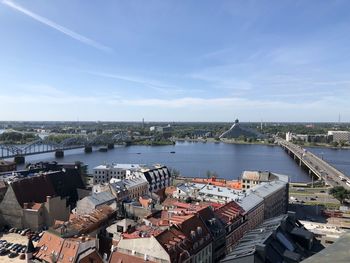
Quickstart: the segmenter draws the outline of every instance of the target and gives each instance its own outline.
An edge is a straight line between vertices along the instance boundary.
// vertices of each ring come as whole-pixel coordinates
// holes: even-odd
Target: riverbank
[[[324,148],[338,150],[350,150],[350,146],[340,146],[336,147],[332,145],[326,144],[312,144],[309,143],[305,144],[295,144],[301,147],[316,148]]]
[[[220,139],[218,140],[214,138],[210,138],[202,139],[203,138],[198,139],[180,138],[173,138],[174,141],[185,142],[190,142],[215,143],[225,143],[229,144],[248,145],[260,145],[273,146],[277,146],[277,144],[263,141],[254,141],[250,142],[246,141],[239,141],[232,139]]]

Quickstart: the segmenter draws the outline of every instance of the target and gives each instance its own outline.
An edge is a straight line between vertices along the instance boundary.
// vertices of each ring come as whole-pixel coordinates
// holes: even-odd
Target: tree
[[[332,143],[333,148],[334,147],[338,147],[338,143],[339,142],[335,141],[333,142]]]
[[[350,191],[345,189],[343,186],[338,186],[331,189],[330,190],[330,194],[331,194],[343,204],[344,200],[349,198],[350,194]]]
[[[207,170],[206,175],[208,180],[209,179],[210,179],[212,174],[210,170]]]

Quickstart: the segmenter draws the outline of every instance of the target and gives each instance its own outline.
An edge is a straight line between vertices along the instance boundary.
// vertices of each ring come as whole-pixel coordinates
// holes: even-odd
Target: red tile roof
[[[134,231],[130,233],[123,233],[122,235],[124,239],[130,239],[139,238],[143,238],[152,236],[156,236],[162,232],[163,230],[157,227],[151,226],[142,225],[138,225],[137,227],[136,225],[135,231]]]
[[[193,252],[193,242],[181,231],[174,226],[172,226],[155,237],[159,243],[160,243],[170,256],[170,261],[174,263],[178,263],[182,262],[191,257],[191,255]]]
[[[84,244],[84,250],[90,249],[92,253],[95,248],[95,240],[90,238],[89,239],[77,238],[63,238],[51,232],[45,231],[43,235],[36,246],[37,250],[34,254],[34,258],[42,260],[46,262],[72,263],[77,259],[79,248],[82,243],[89,242],[89,244]],[[98,263],[101,261],[96,261]],[[57,261],[54,260],[57,259]]]
[[[231,224],[233,222],[241,218],[245,211],[236,203],[236,202],[232,201],[228,203],[217,209],[216,209],[214,213],[220,218],[225,225]]]
[[[115,216],[116,210],[106,205],[103,205],[92,211],[90,214],[84,215],[80,215],[70,219],[69,221],[64,224],[64,226],[61,225],[57,228],[66,228],[68,233],[72,232],[80,235],[83,234],[88,234],[93,231],[105,224]]]

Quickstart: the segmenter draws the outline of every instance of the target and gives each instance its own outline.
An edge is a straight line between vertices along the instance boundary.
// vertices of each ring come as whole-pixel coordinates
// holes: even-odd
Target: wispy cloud
[[[172,94],[170,95],[181,94],[187,92],[200,92],[201,90],[197,90],[192,89],[188,90],[166,83],[162,81],[152,79],[148,79],[140,77],[131,76],[125,75],[114,74],[102,72],[96,72],[86,71],[86,73],[101,77],[110,78],[135,83],[165,94]]]
[[[112,51],[112,49],[96,41],[84,36],[58,24],[50,20],[31,11],[12,1],[8,0],[2,0],[1,3],[21,13],[30,17],[35,20],[60,32],[80,42],[98,49],[100,50],[107,51]]]

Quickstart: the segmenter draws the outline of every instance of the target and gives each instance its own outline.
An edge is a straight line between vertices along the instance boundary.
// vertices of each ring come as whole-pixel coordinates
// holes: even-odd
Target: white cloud
[[[2,0],[1,4],[2,3],[7,6],[15,10],[32,18],[37,21],[58,31],[80,42],[98,49],[105,51],[112,51],[112,49],[96,41],[82,35],[73,31],[54,22],[27,9],[12,1],[8,0]]]
[[[186,92],[199,92],[202,90],[195,89],[191,89],[187,90],[158,80],[150,79],[139,77],[131,76],[101,72],[95,72],[87,71],[85,72],[93,75],[102,77],[115,79],[125,81],[132,82],[154,90],[165,94],[173,95],[178,94],[182,94]]]

